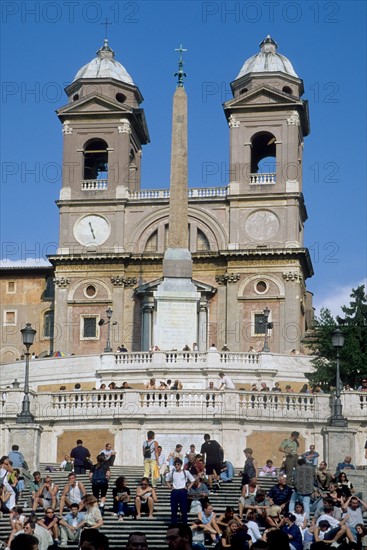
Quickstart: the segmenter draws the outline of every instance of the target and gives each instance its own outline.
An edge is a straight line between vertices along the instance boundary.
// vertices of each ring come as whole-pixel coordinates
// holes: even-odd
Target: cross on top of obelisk
[[[180,52],[179,60],[178,65],[178,70],[179,71],[174,74],[175,78],[177,76],[178,78],[177,83],[177,87],[183,87],[184,85],[183,78],[187,76],[185,72],[183,70],[183,59],[182,52],[186,52],[188,50],[183,48],[181,43],[180,48],[178,48],[174,50]]]
[[[108,22],[107,16],[105,20],[105,21],[100,24],[105,26],[105,40],[109,39],[108,38],[108,25],[112,25],[112,23]]]

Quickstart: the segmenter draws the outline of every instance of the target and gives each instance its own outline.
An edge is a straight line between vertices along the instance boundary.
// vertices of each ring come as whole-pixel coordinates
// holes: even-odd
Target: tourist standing
[[[92,484],[92,493],[97,500],[99,499],[99,505],[103,515],[106,497],[110,475],[110,467],[108,462],[105,458],[105,454],[99,454],[97,457],[97,463],[91,467],[89,476]]]
[[[219,375],[220,381],[219,390],[234,390],[235,388],[235,386],[231,378],[227,375],[226,375],[222,372],[220,372]]]
[[[220,444],[215,440],[211,440],[210,434],[204,434],[204,442],[201,447],[201,453],[203,461],[206,465],[206,473],[208,477],[209,487],[210,491],[213,487],[213,478],[218,484],[219,477],[221,470],[221,466],[223,459],[223,450]]]
[[[151,479],[152,487],[156,487],[157,482],[156,473],[156,468],[159,468],[158,461],[158,443],[155,438],[155,433],[150,429],[147,433],[147,438],[143,445],[142,449],[144,461],[144,476],[148,478],[151,474]]]
[[[299,436],[299,432],[293,431],[289,438],[284,439],[281,443],[279,449],[280,452],[284,453],[285,457],[285,471],[287,478],[288,485],[292,485],[291,484],[293,480],[294,470],[297,464],[298,456],[298,450],[299,444],[298,440]]]
[[[167,474],[166,479],[168,486],[171,487],[170,503],[171,507],[171,524],[177,524],[178,507],[180,509],[183,523],[187,523],[188,517],[188,506],[187,493],[194,483],[195,479],[186,469],[186,471],[182,469],[183,463],[181,459],[175,459],[174,464],[174,469]]]
[[[80,438],[76,442],[77,446],[72,449],[70,453],[70,457],[74,459],[74,468],[75,474],[86,474],[87,459],[90,459],[90,453],[87,448],[83,446],[83,442]]]
[[[256,482],[257,476],[257,465],[253,456],[253,450],[250,448],[245,448],[243,452],[244,452],[246,458],[242,474],[242,486],[248,484],[253,478]]]

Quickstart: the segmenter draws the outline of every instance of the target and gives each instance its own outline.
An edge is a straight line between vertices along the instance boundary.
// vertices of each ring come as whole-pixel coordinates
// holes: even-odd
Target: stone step
[[[157,493],[159,501],[155,506],[155,518],[149,520],[144,516],[138,520],[127,518],[122,522],[118,522],[112,511],[112,488],[116,479],[121,475],[125,476],[133,496],[136,488],[143,474],[142,466],[132,467],[112,466],[111,475],[105,508],[104,524],[101,531],[109,537],[111,550],[123,549],[130,533],[137,530],[146,533],[150,550],[167,549],[167,545],[164,541],[167,526],[170,522],[170,492],[167,486],[157,486]],[[241,489],[241,477],[236,475],[232,483],[222,483],[219,492],[209,496],[217,514],[223,512],[228,505],[236,508]],[[46,466],[58,467],[58,464],[40,464],[41,476],[50,475],[53,481],[59,485],[60,492],[62,491],[67,481],[68,472],[56,470],[52,472],[46,471]],[[0,521],[0,540],[5,542],[10,532],[9,518],[5,515]],[[260,478],[259,483],[264,490],[268,490],[275,483],[275,479]],[[76,476],[85,484],[88,492],[92,491],[88,474]],[[23,505],[29,495],[29,490],[25,489],[19,505]],[[32,511],[28,506],[23,508],[26,515]],[[37,510],[37,517],[43,517],[43,510]],[[197,515],[189,514],[190,521],[196,519]],[[69,543],[70,548],[76,548],[76,544]]]

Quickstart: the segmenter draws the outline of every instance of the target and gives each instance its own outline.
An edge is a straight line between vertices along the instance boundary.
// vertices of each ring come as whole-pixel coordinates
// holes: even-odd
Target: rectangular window
[[[16,325],[17,319],[17,314],[16,310],[5,310],[3,319],[4,325],[10,326],[13,325],[13,326]]]
[[[95,340],[99,339],[99,327],[98,323],[99,319],[99,316],[81,316],[81,330],[80,339],[91,339]]]
[[[265,318],[264,314],[259,314],[255,313],[254,316],[254,334],[256,335],[260,335],[265,334]]]
[[[96,318],[94,317],[89,317],[91,318],[86,317],[85,319],[84,317],[83,337],[86,338],[95,338],[96,336]]]
[[[46,285],[44,293],[44,299],[47,300],[53,300],[54,298],[55,293],[54,290],[54,282],[53,277],[47,277],[46,281]]]
[[[265,321],[266,317],[264,315],[263,311],[259,310],[251,311],[251,337],[264,336],[265,334],[265,328],[266,330]],[[268,318],[268,323],[271,323],[271,316],[272,318],[271,311]],[[268,327],[268,333],[270,337],[271,329],[272,328]]]
[[[15,281],[8,281],[7,284],[7,293],[14,294],[16,291],[16,285]]]
[[[45,313],[44,316],[43,337],[46,339],[52,339],[53,337],[54,314],[52,310]]]

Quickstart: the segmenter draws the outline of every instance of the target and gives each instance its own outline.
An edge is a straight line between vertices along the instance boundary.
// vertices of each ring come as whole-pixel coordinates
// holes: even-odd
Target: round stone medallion
[[[246,231],[251,238],[258,241],[264,242],[271,239],[276,235],[278,231],[280,226],[279,221],[277,217],[273,212],[266,210],[259,210],[250,215],[249,216],[246,221],[245,226]]]

